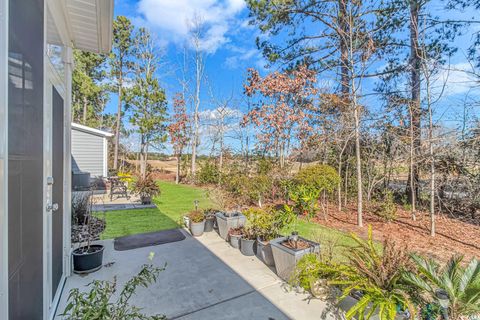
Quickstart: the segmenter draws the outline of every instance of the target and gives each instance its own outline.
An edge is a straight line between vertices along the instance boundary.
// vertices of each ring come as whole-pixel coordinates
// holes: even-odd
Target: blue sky
[[[124,15],[130,18],[136,26],[145,26],[153,33],[159,47],[163,50],[162,64],[158,74],[169,98],[173,97],[175,93],[180,91],[179,76],[183,58],[183,49],[188,37],[188,23],[196,15],[201,16],[208,27],[204,50],[206,54],[206,80],[203,87],[201,110],[213,110],[216,106],[210,97],[210,91],[219,99],[234,96],[234,103],[241,110],[245,110],[242,92],[247,67],[254,67],[264,71],[265,62],[255,44],[255,39],[259,33],[256,27],[248,25],[248,11],[243,0],[120,0],[115,2],[115,15]],[[459,114],[459,109],[467,92],[475,97],[479,95],[478,88],[472,88],[474,81],[462,72],[455,71],[445,72],[440,70],[438,83],[443,83],[444,79],[448,79],[446,92],[438,103],[436,115],[440,121],[454,125]],[[455,45],[459,47],[458,53],[450,60],[452,69],[470,69],[465,57],[467,49],[472,40],[472,33],[480,30],[476,24],[455,41]],[[444,1],[434,0],[431,3],[431,10],[440,16],[444,15],[443,10]],[[111,113],[116,111],[117,96],[113,95],[105,111]],[[450,18],[469,19],[473,12],[449,13]],[[373,81],[368,80],[364,87],[366,91],[371,90]],[[374,98],[366,103],[372,105],[380,105]],[[324,78],[319,81],[329,82],[333,79]],[[204,147],[203,152],[208,152],[208,142]],[[232,139],[231,144],[236,145]]]

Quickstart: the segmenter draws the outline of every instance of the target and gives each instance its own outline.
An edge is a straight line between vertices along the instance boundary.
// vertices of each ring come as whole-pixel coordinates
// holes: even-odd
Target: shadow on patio
[[[201,238],[193,238],[184,229],[186,240],[166,244],[125,251],[114,251],[113,240],[104,240],[105,249],[104,264],[114,263],[109,267],[104,267],[95,273],[84,276],[74,275],[67,280],[59,306],[57,315],[64,310],[70,289],[77,287],[81,288],[95,279],[112,280],[116,275],[120,286],[138,272],[151,251],[155,253],[154,264],[161,266],[167,261],[167,269],[160,274],[156,283],[146,288],[139,288],[130,303],[142,308],[146,314],[165,314],[168,319],[276,319],[327,319],[335,317],[326,303],[318,300],[306,301],[307,296],[286,290],[285,285],[273,272],[255,257],[245,257],[237,250],[232,248],[214,232],[206,233]]]

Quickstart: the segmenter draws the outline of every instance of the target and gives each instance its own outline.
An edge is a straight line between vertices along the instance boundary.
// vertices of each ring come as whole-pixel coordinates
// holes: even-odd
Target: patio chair
[[[111,177],[109,177],[108,180],[110,183],[110,201],[113,201],[113,196],[117,194],[117,198],[125,197],[128,201],[130,198],[127,186],[124,181],[122,181],[119,177],[115,176]]]

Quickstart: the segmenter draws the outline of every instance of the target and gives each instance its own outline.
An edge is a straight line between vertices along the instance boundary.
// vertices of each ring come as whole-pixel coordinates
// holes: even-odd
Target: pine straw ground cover
[[[395,219],[391,222],[386,222],[377,216],[368,212],[364,212],[364,228],[359,228],[356,224],[356,211],[354,206],[351,206],[339,213],[336,207],[329,206],[327,221],[321,212],[313,219],[315,223],[341,231],[346,232],[354,232],[366,239],[368,231],[368,225],[372,226],[374,239],[378,241],[382,241],[387,238],[391,239],[400,244],[406,244],[410,250],[431,256],[437,259],[444,261],[448,260],[453,254],[461,254],[466,256],[467,260],[473,257],[480,258],[480,225],[464,222],[449,216],[445,214],[437,215],[436,224],[436,228],[437,232],[435,237],[430,237],[430,218],[427,213],[417,212],[417,220],[413,221],[410,212],[399,208]]]

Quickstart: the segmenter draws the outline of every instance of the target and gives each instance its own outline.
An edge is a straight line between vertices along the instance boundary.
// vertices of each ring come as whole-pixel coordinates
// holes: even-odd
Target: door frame
[[[0,0],[0,319],[8,319],[9,311],[8,292],[8,198],[7,194],[8,190],[8,32],[9,0]]]

